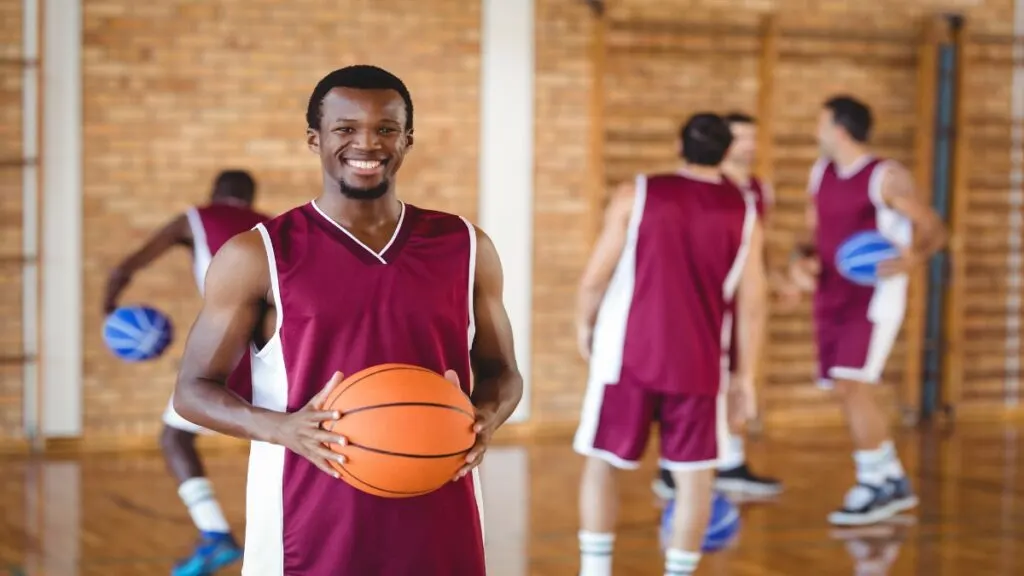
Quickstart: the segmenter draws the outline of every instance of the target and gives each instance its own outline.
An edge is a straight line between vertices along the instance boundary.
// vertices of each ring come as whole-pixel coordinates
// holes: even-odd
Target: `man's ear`
[[[310,150],[314,153],[319,155],[320,151],[319,132],[307,127],[307,144]]]

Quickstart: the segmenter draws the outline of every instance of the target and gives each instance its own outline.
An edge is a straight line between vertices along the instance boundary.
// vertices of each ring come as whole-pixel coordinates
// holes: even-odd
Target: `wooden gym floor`
[[[962,427],[950,432],[907,432],[898,441],[900,452],[915,481],[922,503],[917,513],[886,524],[859,529],[835,530],[825,524],[825,514],[838,503],[852,480],[849,445],[840,431],[806,430],[755,443],[748,448],[758,468],[784,478],[788,491],[774,502],[744,504],[742,532],[731,548],[705,557],[698,574],[748,576],[856,575],[975,576],[1024,574],[1024,461],[1019,453],[1020,432],[1013,428],[992,425],[985,427]],[[92,455],[78,459],[37,462],[16,459],[0,461],[0,576],[130,576],[167,574],[175,557],[189,548],[195,532],[156,453],[123,455]],[[577,559],[576,486],[580,464],[566,440],[494,447],[483,472],[490,573],[494,576],[574,576]],[[616,553],[616,575],[654,576],[662,573],[656,538],[659,511],[648,487],[652,468],[649,461],[644,471],[623,475],[621,516]],[[208,467],[227,515],[238,530],[243,529],[245,454],[230,449],[208,454]]]

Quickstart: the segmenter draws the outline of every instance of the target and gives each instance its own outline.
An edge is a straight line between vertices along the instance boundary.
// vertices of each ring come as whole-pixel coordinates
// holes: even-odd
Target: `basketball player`
[[[774,200],[773,187],[753,175],[757,138],[757,127],[754,117],[741,113],[731,113],[723,117],[729,126],[733,140],[721,166],[722,174],[740,190],[752,196],[759,217],[763,222]],[[745,455],[743,432],[736,418],[729,418],[730,431],[727,445],[723,447],[714,485],[719,490],[755,496],[772,496],[781,492],[781,483],[776,479],[757,475],[748,466]],[[675,489],[670,470],[661,469],[652,486],[655,493],[665,499],[672,498]],[[730,372],[734,372],[738,367],[739,322],[733,317],[733,330],[728,353]],[[765,259],[766,253],[759,256]]]
[[[738,311],[743,327],[737,381],[749,416],[753,407],[752,380],[760,352],[765,314],[764,260],[746,255],[761,254],[763,239],[753,204],[721,175],[719,167],[733,138],[726,123],[715,114],[696,114],[680,130],[685,167],[677,173],[643,176],[617,190],[607,211],[604,228],[582,278],[577,306],[577,331],[580,350],[591,366],[574,450],[587,457],[581,483],[580,506],[581,576],[610,576],[617,503],[617,469],[636,469],[646,446],[651,424],[658,420],[661,438],[661,467],[672,472],[677,504],[665,566],[665,575],[690,575],[699,563],[701,546],[709,518],[714,476],[719,457],[719,435],[726,432],[722,353],[731,332],[726,313],[738,289]]]
[[[828,517],[835,525],[861,525],[879,522],[918,505],[893,444],[884,412],[873,394],[902,323],[906,305],[909,271],[927,260],[945,244],[945,229],[937,214],[916,195],[911,175],[899,163],[875,157],[867,146],[872,127],[872,113],[865,104],[849,96],[837,96],[826,101],[820,114],[817,137],[822,158],[812,166],[808,188],[811,198],[806,215],[812,240],[798,246],[790,267],[790,278],[799,289],[814,292],[814,315],[819,363],[819,384],[833,388],[841,400],[855,448],[856,484],[846,495],[843,505]],[[852,235],[865,230],[877,230],[901,248],[902,256],[879,265],[881,279],[876,286],[859,286],[841,276],[834,261],[837,248]]]
[[[118,298],[136,272],[146,267],[174,246],[186,246],[192,250],[194,272],[199,291],[203,293],[204,278],[212,257],[232,236],[249,229],[268,218],[253,210],[256,186],[252,176],[243,170],[222,171],[216,179],[209,204],[193,207],[174,218],[156,233],[138,250],[127,258],[111,272],[105,293],[104,308],[107,314],[117,308]],[[179,483],[179,493],[201,535],[192,556],[176,565],[172,576],[190,576],[210,573],[241,558],[241,553],[214,493],[195,447],[196,434],[207,431],[177,415],[170,400],[164,414],[160,443],[167,467]],[[247,396],[251,394],[249,362],[242,362],[232,377],[232,390]]]
[[[323,78],[311,93],[307,113],[307,143],[320,160],[324,187],[317,198],[230,240],[214,259],[209,270],[204,305],[189,336],[175,395],[175,408],[186,418],[216,431],[252,441],[247,496],[246,552],[242,573],[247,576],[485,575],[480,495],[475,471],[494,431],[511,415],[523,393],[509,321],[504,307],[502,267],[490,237],[462,217],[415,207],[397,199],[396,176],[413,144],[413,103],[405,84],[389,72],[361,64],[337,70]],[[390,361],[414,364],[442,373],[469,394],[476,409],[477,442],[454,481],[432,493],[414,498],[389,499],[365,494],[340,481],[328,460],[346,461],[326,444],[346,445],[348,440],[317,425],[346,416],[322,409],[327,392],[347,374]],[[253,396],[251,403],[229,391],[224,383],[234,364],[252,350]]]

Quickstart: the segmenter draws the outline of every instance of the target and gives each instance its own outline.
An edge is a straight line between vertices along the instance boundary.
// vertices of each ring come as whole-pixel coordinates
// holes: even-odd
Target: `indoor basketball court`
[[[893,0],[887,3],[777,0],[441,0],[358,2],[239,0],[180,1],[149,4],[124,0],[0,0],[0,207],[0,311],[5,327],[0,366],[0,576],[166,575],[194,547],[198,525],[161,453],[169,446],[162,419],[183,362],[186,338],[203,302],[194,279],[195,229],[133,277],[118,303],[153,313],[111,337],[110,272],[172,218],[205,201],[218,174],[231,168],[253,175],[257,210],[274,217],[316,197],[322,185],[303,119],[311,88],[329,71],[352,64],[376,64],[402,77],[416,105],[415,143],[405,160],[397,195],[411,206],[454,213],[485,230],[499,253],[523,396],[511,417],[496,433],[478,474],[488,575],[575,576],[580,570],[578,493],[585,460],[572,449],[589,375],[575,333],[577,289],[603,225],[611,191],[639,174],[678,170],[680,125],[695,112],[742,113],[757,119],[755,174],[774,187],[773,208],[764,230],[769,275],[781,275],[805,226],[808,176],[819,154],[816,130],[822,101],[846,93],[872,106],[872,150],[907,167],[920,197],[942,218],[950,238],[945,248],[910,274],[905,317],[876,392],[919,505],[882,522],[839,528],[826,520],[854,481],[853,448],[835,392],[819,386],[812,301],[769,299],[765,349],[757,370],[757,417],[748,424],[745,453],[751,468],[782,481],[777,496],[728,495],[740,515],[724,544],[704,552],[695,575],[1024,575],[1021,431],[1024,239],[1024,0]],[[620,474],[614,575],[662,575],[663,501],[651,489],[658,472],[658,441],[651,441],[639,470]],[[224,517],[240,544],[245,535],[250,442],[201,433],[197,448]],[[449,457],[474,437],[440,432],[443,422],[471,422],[469,399],[445,388],[443,400],[418,398],[386,418],[390,436],[421,434]],[[430,492],[446,472],[421,482],[389,473],[384,449],[371,481],[379,498]],[[400,404],[383,393],[330,401],[343,412]],[[131,330],[161,333],[143,351]],[[241,574],[241,561],[196,574]],[[421,387],[446,385],[433,373]],[[338,432],[359,428],[341,417]]]

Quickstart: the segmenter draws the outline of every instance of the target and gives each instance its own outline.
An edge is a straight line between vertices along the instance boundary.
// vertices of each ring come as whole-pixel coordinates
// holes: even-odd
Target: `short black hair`
[[[696,165],[707,166],[717,166],[722,162],[733,140],[732,134],[729,126],[723,118],[717,114],[704,112],[695,114],[689,118],[687,122],[680,128],[680,138],[682,142],[682,156],[688,162]]]
[[[335,88],[348,88],[370,90],[394,90],[401,96],[404,102],[407,114],[405,127],[406,131],[413,131],[413,104],[410,93],[403,81],[393,74],[381,68],[370,65],[354,65],[335,70],[324,77],[318,82],[309,99],[306,116],[308,129],[319,130],[322,113],[322,102],[328,92]]]
[[[729,126],[736,124],[748,124],[755,125],[756,121],[753,116],[739,112],[731,112],[722,117]]]
[[[215,180],[213,193],[214,197],[230,197],[249,202],[251,203],[255,197],[256,184],[254,179],[249,172],[242,170],[224,170],[218,174]]]
[[[839,95],[831,98],[825,102],[824,107],[831,112],[834,123],[844,128],[853,140],[863,143],[867,142],[870,136],[873,122],[872,112],[867,105],[853,97],[846,95]]]

